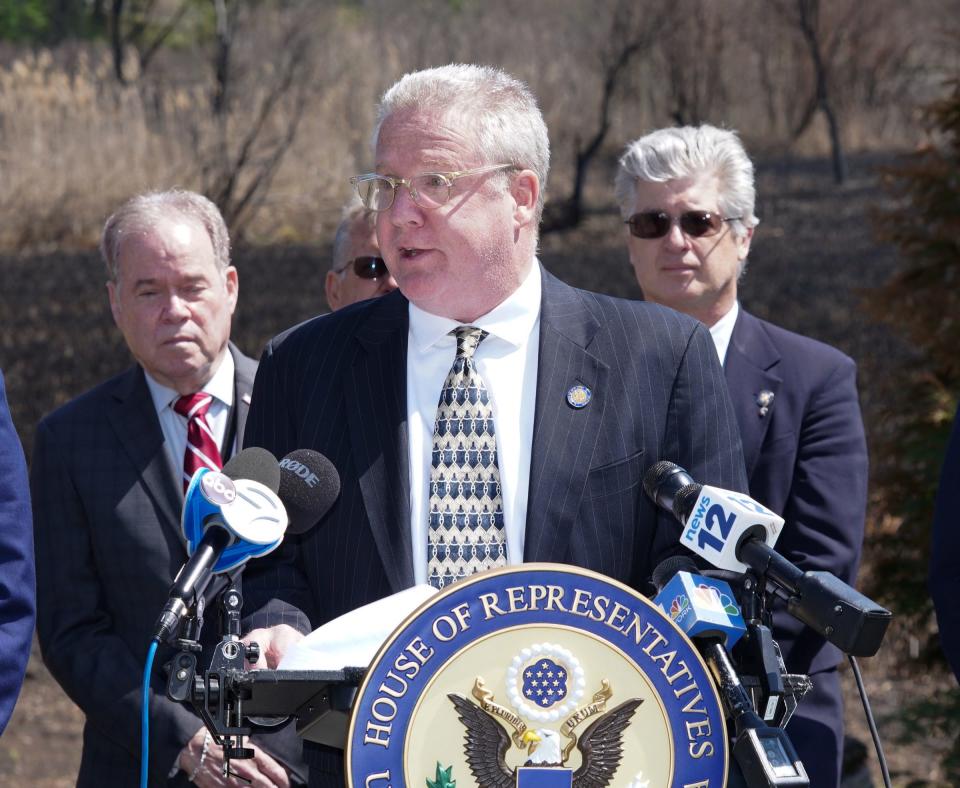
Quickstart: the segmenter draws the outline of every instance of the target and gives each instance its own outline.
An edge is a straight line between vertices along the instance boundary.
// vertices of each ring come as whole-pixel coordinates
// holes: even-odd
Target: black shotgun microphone
[[[694,550],[684,537],[691,532],[696,532],[700,543],[718,543],[724,550],[702,551],[698,553],[720,569],[737,569],[726,558],[730,558],[748,567],[771,583],[785,599],[788,612],[846,653],[855,656],[873,656],[878,650],[892,617],[891,613],[830,573],[823,571],[803,571],[767,544],[766,536],[782,519],[745,495],[695,483],[683,469],[670,462],[659,462],[649,468],[644,477],[644,490],[658,505],[671,511],[685,529],[680,543]],[[704,514],[702,497],[709,491],[711,498]]]

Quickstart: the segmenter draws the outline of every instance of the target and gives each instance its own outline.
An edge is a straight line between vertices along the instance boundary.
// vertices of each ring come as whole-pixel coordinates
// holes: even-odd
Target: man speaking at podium
[[[341,497],[319,527],[247,570],[245,587],[253,639],[262,646],[261,665],[273,666],[302,633],[358,606],[420,582],[441,586],[477,571],[532,560],[583,566],[643,590],[657,561],[678,546],[678,532],[643,494],[641,476],[658,459],[673,459],[700,481],[743,492],[747,489],[737,425],[710,335],[698,322],[660,306],[614,299],[568,287],[545,271],[535,257],[549,160],[548,134],[534,97],[525,85],[495,68],[453,65],[406,75],[383,96],[374,135],[375,171],[353,179],[364,202],[375,213],[380,250],[400,290],[314,319],[274,339],[265,350],[256,380],[245,442],[281,455],[306,446],[329,456],[341,475]],[[308,744],[311,785],[344,784],[340,753]]]

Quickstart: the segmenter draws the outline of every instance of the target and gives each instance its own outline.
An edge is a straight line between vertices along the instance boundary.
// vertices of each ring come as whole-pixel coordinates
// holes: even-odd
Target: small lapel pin
[[[248,393],[243,393],[241,396],[242,401],[247,405],[251,404],[251,395]]]
[[[568,404],[575,409],[582,409],[588,405],[592,398],[592,393],[590,389],[583,385],[575,385],[568,390],[566,397]]]
[[[761,390],[756,397],[756,403],[759,407],[759,416],[762,418],[766,416],[774,400],[775,395],[772,391],[766,390]]]

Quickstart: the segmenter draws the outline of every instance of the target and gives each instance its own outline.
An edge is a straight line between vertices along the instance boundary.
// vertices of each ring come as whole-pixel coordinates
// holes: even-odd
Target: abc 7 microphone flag
[[[232,479],[224,473],[201,468],[194,475],[187,490],[181,524],[189,553],[193,554],[205,534],[209,517],[219,514],[235,541],[223,551],[212,568],[213,573],[225,572],[237,567],[249,559],[267,554],[281,543],[287,524],[287,517],[283,504],[275,492],[259,481],[244,478]]]

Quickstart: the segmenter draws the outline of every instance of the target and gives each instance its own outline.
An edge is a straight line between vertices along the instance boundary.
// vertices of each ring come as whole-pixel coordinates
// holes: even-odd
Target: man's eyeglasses
[[[358,256],[347,262],[348,263],[336,272],[341,273],[352,267],[354,274],[361,279],[370,280],[376,279],[388,275],[388,270],[385,262],[383,258],[378,256]]]
[[[498,164],[460,171],[440,173],[436,172],[423,173],[406,179],[371,173],[351,177],[350,181],[355,187],[363,204],[367,209],[377,212],[388,210],[392,206],[399,186],[406,186],[414,202],[423,209],[435,209],[445,204],[449,199],[453,182],[465,176],[504,170],[515,167],[511,164]]]
[[[670,231],[674,223],[678,224],[682,232],[692,238],[708,237],[716,234],[724,223],[738,220],[743,217],[722,218],[719,214],[708,211],[687,211],[675,217],[663,211],[648,211],[634,214],[625,223],[629,226],[631,235],[643,239],[657,239],[666,236]]]

